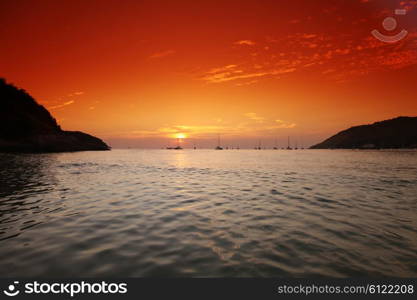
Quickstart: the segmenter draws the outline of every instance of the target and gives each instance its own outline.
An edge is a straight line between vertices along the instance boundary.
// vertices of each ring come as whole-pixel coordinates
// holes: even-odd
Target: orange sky
[[[417,69],[417,0],[403,1],[388,0],[260,1],[126,1],[0,1],[0,76],[30,92],[39,102],[47,107],[66,130],[80,130],[99,136],[115,147],[161,147],[168,144],[177,133],[186,134],[185,143],[212,148],[219,132],[224,144],[251,148],[261,140],[264,146],[272,146],[277,137],[279,146],[286,145],[287,135],[307,146],[350,126],[405,115],[417,115],[416,87]],[[395,44],[387,44],[374,39],[370,33],[375,28],[388,35],[381,25],[387,16],[394,16],[399,26],[391,35],[405,28],[409,33],[405,39]],[[407,8],[406,16],[395,16],[394,9]]]

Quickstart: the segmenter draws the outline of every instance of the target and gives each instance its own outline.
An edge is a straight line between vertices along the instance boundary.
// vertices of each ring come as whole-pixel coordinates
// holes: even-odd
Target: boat
[[[183,150],[183,149],[180,145],[180,140],[178,137],[177,142],[177,146],[175,147],[166,147],[167,150]]]
[[[288,145],[286,149],[289,150],[293,150],[290,146],[290,138],[288,135]]]
[[[275,147],[274,145],[273,150],[278,150],[278,145],[277,147],[278,142],[277,144],[277,139],[275,139]]]
[[[216,147],[215,146],[215,150],[223,150],[223,149],[220,145],[220,134],[218,134],[218,143]]]

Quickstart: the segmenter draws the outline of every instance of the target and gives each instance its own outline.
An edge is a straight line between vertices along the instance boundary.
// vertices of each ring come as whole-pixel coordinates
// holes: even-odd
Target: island
[[[309,148],[312,149],[384,149],[417,148],[417,117],[398,117],[393,119],[382,121],[367,125],[356,126],[340,132],[320,143]]]
[[[18,88],[11,84],[7,83],[5,79],[0,78],[0,152],[34,153],[55,152],[87,151],[92,150],[110,150],[110,147],[100,139],[85,133],[77,131],[64,131],[46,108],[36,102],[25,90]]]

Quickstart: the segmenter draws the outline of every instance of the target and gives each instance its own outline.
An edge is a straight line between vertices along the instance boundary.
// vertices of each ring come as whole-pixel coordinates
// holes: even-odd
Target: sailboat
[[[220,145],[220,134],[218,134],[218,143],[216,148],[214,149],[217,150],[223,150],[223,149]]]
[[[286,149],[288,150],[292,150],[292,148],[290,146],[290,138],[288,135],[288,145]]]
[[[180,150],[184,149],[180,146],[180,140],[178,137],[177,142],[177,146],[175,147],[168,147],[165,149],[170,150]]]
[[[173,149],[176,150],[182,150],[183,149],[180,145],[180,140],[178,137],[177,142],[177,146]]]
[[[278,150],[277,141],[277,137],[275,140],[275,146],[273,148],[274,150]]]

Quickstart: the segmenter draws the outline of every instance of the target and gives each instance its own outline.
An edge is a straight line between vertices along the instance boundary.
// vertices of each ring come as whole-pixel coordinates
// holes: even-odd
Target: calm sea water
[[[226,151],[202,150],[169,151],[165,150],[115,150],[110,152],[89,152],[31,155],[0,154],[0,276],[87,276],[165,276],[264,277],[327,276],[336,277],[359,276],[417,276],[417,151],[326,151],[318,150],[278,151],[230,150]]]

